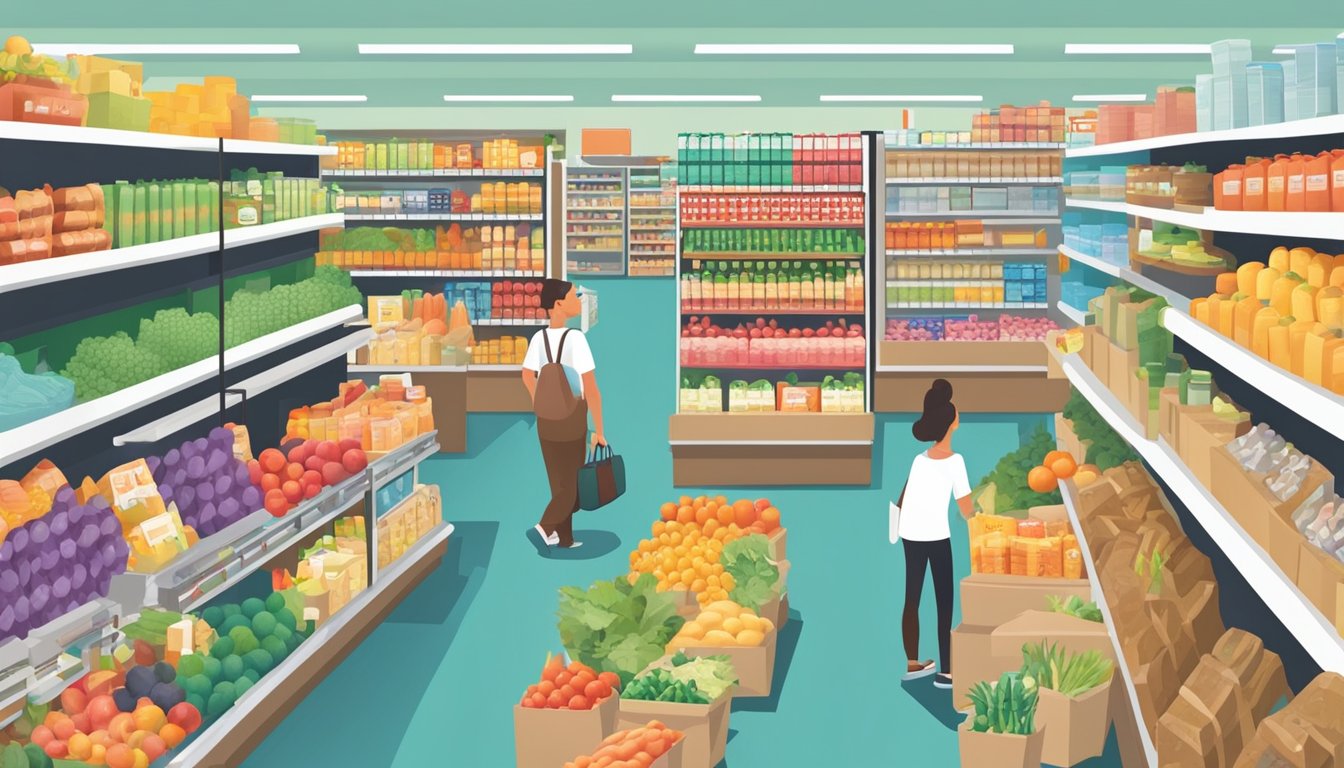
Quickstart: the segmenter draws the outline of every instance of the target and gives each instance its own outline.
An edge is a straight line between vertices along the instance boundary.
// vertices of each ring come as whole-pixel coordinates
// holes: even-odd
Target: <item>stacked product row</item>
[[[683,225],[741,224],[746,222],[823,224],[831,222],[861,222],[864,203],[863,194],[782,194],[760,195],[728,194],[683,194],[681,198],[680,214]]]
[[[1059,205],[1059,189],[1052,187],[1028,186],[998,187],[994,186],[920,186],[916,187],[894,187],[888,191],[887,213],[892,214],[948,213],[1057,213]]]
[[[1046,300],[1046,268],[1044,264],[1028,262],[957,262],[900,260],[890,264],[887,271],[886,298],[888,305],[906,308],[989,308],[1040,307]]]
[[[479,142],[448,142],[428,140],[405,140],[396,138],[379,141],[336,141],[337,153],[334,157],[324,158],[322,168],[331,170],[394,171],[470,170],[475,169],[502,170],[541,169],[545,155],[544,148],[539,144],[525,144],[515,139],[484,140]]]
[[[947,151],[900,151],[899,146],[886,153],[885,167],[888,181],[911,179],[956,178],[965,180],[980,179],[991,181],[1008,178],[1017,179],[1056,177],[1061,175],[1062,157],[1058,152],[1044,152],[1024,150],[1012,151],[981,151],[969,150]]]
[[[956,131],[902,130],[887,132],[887,146],[892,147],[918,146],[925,147],[990,144],[1018,144],[1061,143],[1065,141],[1067,128],[1065,107],[1051,107],[1047,101],[1038,105],[1023,107],[1007,105],[973,114],[971,130]]]
[[[749,312],[792,311],[824,313],[834,311],[859,314],[864,311],[866,291],[864,271],[860,262],[829,260],[795,261],[704,261],[690,259],[683,270],[680,283],[682,312]]]
[[[989,248],[1045,248],[1049,240],[1044,229],[999,223],[994,221],[965,219],[952,221],[936,222],[888,221],[885,228],[887,250],[908,251],[926,251]]]
[[[455,223],[449,226],[429,229],[357,227],[323,233],[316,263],[348,269],[449,270],[475,271],[486,270],[543,274],[545,269],[544,229],[525,224],[466,227]]]
[[[738,135],[717,133],[679,134],[677,158],[680,184],[692,186],[777,186],[856,185],[863,183],[862,174],[863,142],[860,134],[805,134],[771,133]]]
[[[347,191],[336,195],[337,208],[347,213],[381,215],[440,213],[451,214],[534,214],[542,212],[542,190],[540,185],[531,183],[481,182],[476,193],[460,187],[417,189],[381,189],[369,191]]]

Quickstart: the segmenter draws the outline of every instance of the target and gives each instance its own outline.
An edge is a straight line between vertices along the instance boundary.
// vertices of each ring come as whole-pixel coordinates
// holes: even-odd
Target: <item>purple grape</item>
[[[63,510],[61,511],[52,513],[47,516],[50,521],[50,533],[57,538],[64,537],[69,527],[69,520],[67,512]]]
[[[224,499],[218,504],[217,513],[227,521],[232,522],[238,518],[242,507],[238,499],[230,497]]]
[[[212,482],[203,482],[196,486],[196,494],[198,503],[203,503],[212,501],[215,496],[215,489]]]
[[[116,550],[114,544],[108,543],[103,545],[101,551],[101,555],[103,563],[109,565],[116,561]]]
[[[162,466],[162,460],[156,456],[150,456],[146,458],[146,464],[152,475],[157,477],[160,473]]]
[[[166,484],[160,484],[158,487],[158,491],[165,504],[171,502],[174,498],[174,486]]]
[[[120,523],[114,515],[109,514],[104,517],[99,525],[100,532],[104,536],[111,536],[120,533]]]
[[[78,590],[82,588],[84,584],[88,574],[86,566],[82,562],[78,562],[73,565],[71,572],[71,584],[73,589]]]
[[[26,550],[30,540],[30,534],[27,526],[22,526],[11,532],[9,539],[13,544],[15,554],[21,554]]]
[[[110,582],[113,573],[109,571],[105,571],[98,579],[98,594],[103,595],[109,594]],[[74,607],[78,608],[78,602]]]
[[[260,508],[262,499],[260,489],[255,486],[248,485],[243,491],[241,497],[242,506],[249,511],[255,511]]]
[[[88,570],[89,577],[95,579],[99,575],[100,575],[104,567],[102,558],[96,552],[95,555],[89,559]]]
[[[16,562],[15,573],[18,575],[20,588],[26,587],[31,579],[32,569],[29,559],[25,558]]]
[[[85,525],[82,529],[76,541],[76,542],[81,549],[86,549],[92,547],[97,543],[99,536],[99,527],[91,523]]]
[[[129,548],[129,544],[124,539],[118,538],[113,544],[117,561],[113,562],[114,572],[119,573],[124,572],[128,564]]]
[[[217,442],[232,447],[234,440],[234,434],[232,430],[224,427],[214,427],[208,434],[208,439],[212,442]]]
[[[236,486],[244,487],[250,484],[250,474],[245,463],[240,461],[234,463],[233,476]]]
[[[190,509],[194,509],[197,492],[196,487],[189,485],[178,486],[175,496],[180,511]]]
[[[59,577],[53,582],[51,592],[52,596],[56,598],[65,598],[70,592],[72,585],[70,578],[64,575]]]
[[[189,481],[186,462],[184,461],[165,478],[166,482],[175,488],[179,488]]]
[[[69,523],[72,529],[77,529],[86,516],[92,512],[91,508],[81,505],[73,505],[67,512]]]
[[[225,475],[216,479],[214,483],[215,497],[221,497],[228,496],[233,488],[234,482],[232,475]]]
[[[44,571],[54,568],[60,562],[61,556],[59,548],[45,549],[41,555],[41,566]]]
[[[14,625],[15,619],[15,612],[13,606],[7,604],[0,608],[0,635],[7,634]]]
[[[206,437],[201,437],[194,440],[191,444],[194,450],[194,454],[202,454],[208,449],[209,443]]]
[[[104,497],[100,495],[96,495],[90,500],[90,504],[98,511],[110,510],[110,505]]]
[[[18,590],[19,584],[19,576],[12,570],[8,569],[0,570],[0,593],[12,593]]]
[[[206,473],[212,476],[217,474],[226,467],[228,461],[232,458],[231,454],[216,449],[210,453],[205,463]]]
[[[177,449],[171,449],[163,456],[163,464],[170,468],[174,468],[181,462],[182,456],[181,452]]]
[[[59,548],[60,557],[66,560],[70,560],[74,558],[77,551],[76,542],[69,539],[65,539],[60,543]]]
[[[75,492],[68,484],[58,489],[53,501],[54,504],[58,504],[69,507],[75,505]]]
[[[14,603],[14,612],[15,620],[19,622],[27,622],[30,615],[30,607],[29,598],[25,595],[21,595]]]
[[[51,590],[47,585],[43,584],[32,590],[30,597],[30,606],[33,611],[42,611],[46,606],[51,594]]]
[[[200,456],[193,456],[187,463],[187,477],[191,480],[198,480],[205,477],[206,467],[205,459]]]
[[[0,567],[10,562],[14,556],[14,545],[9,541],[0,542]]]
[[[27,525],[33,544],[42,545],[46,542],[50,535],[50,527],[42,518],[31,522]]]

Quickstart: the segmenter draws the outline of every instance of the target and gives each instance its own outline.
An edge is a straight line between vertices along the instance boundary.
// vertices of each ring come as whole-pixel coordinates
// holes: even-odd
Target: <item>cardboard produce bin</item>
[[[1086,463],[1086,452],[1092,441],[1083,441],[1079,439],[1073,428],[1072,422],[1065,418],[1060,412],[1054,416],[1057,440],[1062,449],[1071,454],[1079,465]]]
[[[734,690],[730,688],[719,698],[708,704],[688,704],[620,699],[615,730],[644,726],[651,720],[659,720],[668,727],[683,732],[680,768],[714,768],[723,760],[728,734],[729,716]],[[550,767],[561,766],[572,755]]]
[[[616,719],[620,704],[618,694],[613,694],[590,710],[538,709],[525,708],[520,705],[514,706],[516,763],[519,768],[554,768],[581,755],[590,754],[602,740],[616,731]]]
[[[1075,595],[1086,601],[1091,601],[1091,584],[1085,579],[1068,579],[990,574],[971,574],[961,580],[961,616],[965,624],[984,627],[996,627],[1027,611],[1049,609],[1048,597],[1055,596],[1065,600]]]
[[[1225,446],[1212,449],[1210,461],[1211,475],[1208,488],[1218,501],[1237,522],[1246,534],[1259,543],[1265,542],[1268,537],[1268,524],[1269,508],[1261,496],[1256,486],[1264,476],[1259,473],[1246,472]]]
[[[1035,719],[1038,728],[1045,731],[1041,758],[1044,763],[1056,766],[1071,766],[1103,753],[1111,721],[1110,711],[1111,687],[1115,677],[1113,672],[1112,679],[1074,699],[1051,689],[1039,689],[1038,706]]]
[[[1091,621],[1066,614],[1042,610],[1025,612],[991,631],[991,651],[994,656],[1008,657],[1015,654],[1021,657],[1023,644],[1038,642],[1057,644],[1071,653],[1080,653],[1090,650],[1096,650],[1104,657],[1115,660],[1114,648],[1104,623]]]
[[[1131,387],[1138,385],[1138,380],[1135,373],[1140,364],[1140,355],[1138,349],[1126,350],[1111,342],[1108,347],[1107,379],[1104,380],[1107,386],[1122,403],[1129,403]]]
[[[1338,628],[1344,621],[1344,616],[1339,615],[1339,606],[1344,585],[1344,563],[1340,562],[1303,538],[1300,547],[1297,583],[1304,595],[1320,610],[1324,617]]]
[[[1089,366],[1100,382],[1105,384],[1109,381],[1110,361],[1110,341],[1094,326],[1090,326],[1091,331],[1084,345],[1090,345],[1092,350],[1088,358]]]
[[[693,619],[699,614],[701,607],[698,601],[696,594],[688,589],[674,589],[667,592],[673,597],[677,613],[688,620]]]
[[[954,708],[963,710],[972,706],[967,694],[973,686],[980,682],[996,682],[1003,673],[1020,669],[1022,665],[1022,655],[1019,649],[1009,656],[997,656],[993,654],[991,639],[992,627],[974,626],[963,623],[951,631],[951,658],[953,683],[952,700]]]
[[[788,532],[786,528],[781,527],[772,532],[766,537],[769,545],[769,559],[776,561],[782,561],[786,559],[786,545]]]
[[[787,576],[791,568],[791,563],[787,560],[781,560],[776,563],[780,573],[775,596],[761,606],[757,612],[758,616],[768,619],[774,624],[777,630],[785,625],[788,620]]]
[[[680,648],[688,657],[723,655],[730,657],[739,681],[734,691],[734,696],[747,697],[765,697],[771,695],[778,634],[777,629],[767,634],[762,645],[756,646],[684,646]]]
[[[1045,727],[1037,720],[1035,733],[1026,736],[975,732],[970,730],[969,718],[958,727],[958,744],[962,767],[967,768],[1033,768],[1041,764],[1044,741]]]
[[[1211,406],[1200,406],[1195,410],[1184,412],[1178,430],[1181,443],[1177,448],[1178,455],[1205,488],[1212,488],[1212,454],[1215,449],[1223,448],[1234,439],[1248,432],[1251,426],[1249,420],[1233,422],[1214,415]]]
[[[1299,568],[1301,547],[1305,542],[1305,537],[1293,524],[1290,516],[1272,511],[1267,517],[1267,538],[1261,542],[1262,546],[1282,571],[1290,580],[1297,582],[1299,578]]]

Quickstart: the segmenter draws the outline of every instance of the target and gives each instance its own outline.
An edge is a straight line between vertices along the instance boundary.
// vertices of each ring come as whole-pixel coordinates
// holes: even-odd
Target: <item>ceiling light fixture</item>
[[[302,53],[298,44],[194,44],[180,43],[158,44],[68,43],[33,43],[35,53],[57,56],[72,54],[89,55],[293,55]]]
[[[978,95],[841,95],[822,95],[818,98],[822,102],[975,102],[983,102],[983,96]]]
[[[443,96],[444,102],[572,102],[575,98],[571,95],[553,95],[545,94],[523,95],[489,94],[449,94]]]
[[[887,43],[735,44],[715,44],[697,43],[693,53],[701,55],[1012,55],[1015,49],[1013,44],[943,44]]]
[[[1098,43],[1066,43],[1064,54],[1092,54],[1105,55],[1128,54],[1171,55],[1207,55],[1211,53],[1211,44],[1161,43],[1122,43],[1118,44]]]
[[[1272,53],[1276,55],[1294,55],[1296,52],[1296,46],[1290,45],[1279,45],[1273,48]]]
[[[1071,98],[1076,102],[1086,102],[1090,103],[1103,102],[1141,102],[1145,101],[1149,98],[1147,94],[1139,93],[1133,94],[1076,94]]]
[[[251,96],[252,102],[366,102],[368,99],[367,95],[343,94],[308,94],[286,95],[258,94]]]
[[[642,94],[615,94],[611,96],[611,102],[760,102],[762,98],[758,95],[724,95],[720,94],[698,95]]]
[[[359,43],[358,50],[359,54],[382,55],[396,54],[409,55],[624,55],[633,53],[632,44],[379,44]]]

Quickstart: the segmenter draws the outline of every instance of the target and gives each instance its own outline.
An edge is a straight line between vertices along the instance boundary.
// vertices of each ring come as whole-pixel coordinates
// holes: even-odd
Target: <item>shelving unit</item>
[[[1344,134],[1344,114],[1275,123],[1243,128],[1176,134],[1137,140],[1070,148],[1064,152],[1067,158],[1099,157],[1190,145],[1290,138],[1321,135]]]
[[[632,166],[629,172],[629,232],[627,274],[631,277],[670,277],[675,275],[676,231],[676,165],[664,162],[656,165]]]
[[[870,408],[872,330],[864,322],[862,363],[847,360],[837,364],[745,362],[743,357],[718,364],[701,365],[681,333],[691,316],[719,317],[727,329],[752,316],[778,320],[786,346],[790,337],[804,343],[803,328],[813,331],[822,318],[870,317],[872,294],[865,286],[870,278],[876,215],[873,199],[875,133],[839,137],[849,149],[850,166],[824,169],[828,164],[788,149],[768,149],[770,136],[716,137],[713,142],[736,142],[740,155],[712,154],[689,145],[701,139],[684,135],[679,140],[677,204],[678,359],[677,372],[678,412],[670,418],[669,432],[675,486],[732,485],[864,484],[870,482],[875,422]],[[778,393],[788,374],[841,376],[858,372],[864,383],[862,412],[791,412],[779,410],[740,412],[727,390],[721,390],[722,412],[684,410],[683,377],[715,376],[725,387],[736,379],[764,379]],[[719,221],[696,215],[694,223],[685,220],[689,198],[723,195],[763,202],[772,195],[789,194],[787,205],[830,206],[827,194],[863,192],[861,220],[807,216],[810,221]],[[749,145],[764,158],[761,166],[750,173],[782,176],[786,181],[814,172],[862,178],[863,184],[742,184]],[[757,234],[752,229],[796,230],[800,244],[815,236],[819,247],[803,249],[787,245],[792,234],[780,239],[778,252],[745,247]],[[722,251],[688,247],[706,228],[736,231]],[[860,247],[821,248],[819,243],[849,241]],[[741,287],[750,286],[751,309],[744,308]],[[830,309],[816,308],[809,303],[828,298]],[[721,183],[692,183],[703,178],[727,178]],[[854,303],[861,294],[862,310]]]
[[[566,271],[572,275],[625,275],[624,257],[628,235],[629,217],[625,214],[628,201],[628,169],[623,167],[591,166],[577,162],[568,165],[566,177],[566,206],[565,229]]]
[[[1339,239],[1344,230],[1344,213],[1308,212],[1251,212],[1220,210],[1210,207],[1199,213],[1179,210],[1148,207],[1118,202],[1089,200],[1077,198],[1066,198],[1065,202],[1068,207],[1123,213],[1135,217],[1155,220],[1206,231],[1224,232],[1276,236],[1288,238]]]
[[[1344,672],[1344,641],[1331,622],[1311,602],[1259,544],[1249,535],[1197,479],[1164,441],[1146,439],[1125,408],[1074,353],[1059,356],[1062,369],[1069,381],[1125,441],[1131,444],[1151,470],[1171,491],[1242,574],[1264,603],[1293,634],[1302,647],[1324,671]]]
[[[899,228],[886,243],[877,282],[878,308],[873,321],[875,332],[894,339],[906,332],[899,326],[924,319],[937,323],[976,317],[984,322],[1006,313],[1068,321],[1068,316],[1056,307],[1060,290],[1056,245],[1060,242],[1062,177],[1055,174],[1062,163],[1058,144],[973,144],[910,146],[889,143],[885,148],[885,180],[878,202],[886,221]],[[1038,412],[1059,409],[1068,397],[1068,383],[1049,376],[1044,342],[980,341],[886,341],[879,342],[876,358],[874,407],[877,412],[903,412],[919,405],[931,377],[943,374],[954,386],[958,408],[965,412]],[[900,238],[920,234],[919,226],[937,223],[958,232],[955,222],[980,222],[978,234],[956,234],[956,244],[934,242],[932,234],[914,248]],[[992,243],[1006,228],[1042,227],[1030,245]],[[989,202],[1008,208],[976,211],[971,201],[986,193],[1003,197]],[[933,207],[950,207],[958,190],[964,190],[966,210],[934,211]],[[941,155],[908,156],[909,150],[938,150]],[[1051,210],[1039,210],[1038,196],[1050,196]],[[984,301],[986,291],[1003,297]],[[945,166],[951,172],[944,176],[934,175]],[[977,163],[991,172],[976,174]],[[911,195],[916,205],[901,204]],[[979,152],[979,157],[967,158],[967,151]],[[930,192],[923,187],[947,187]]]

